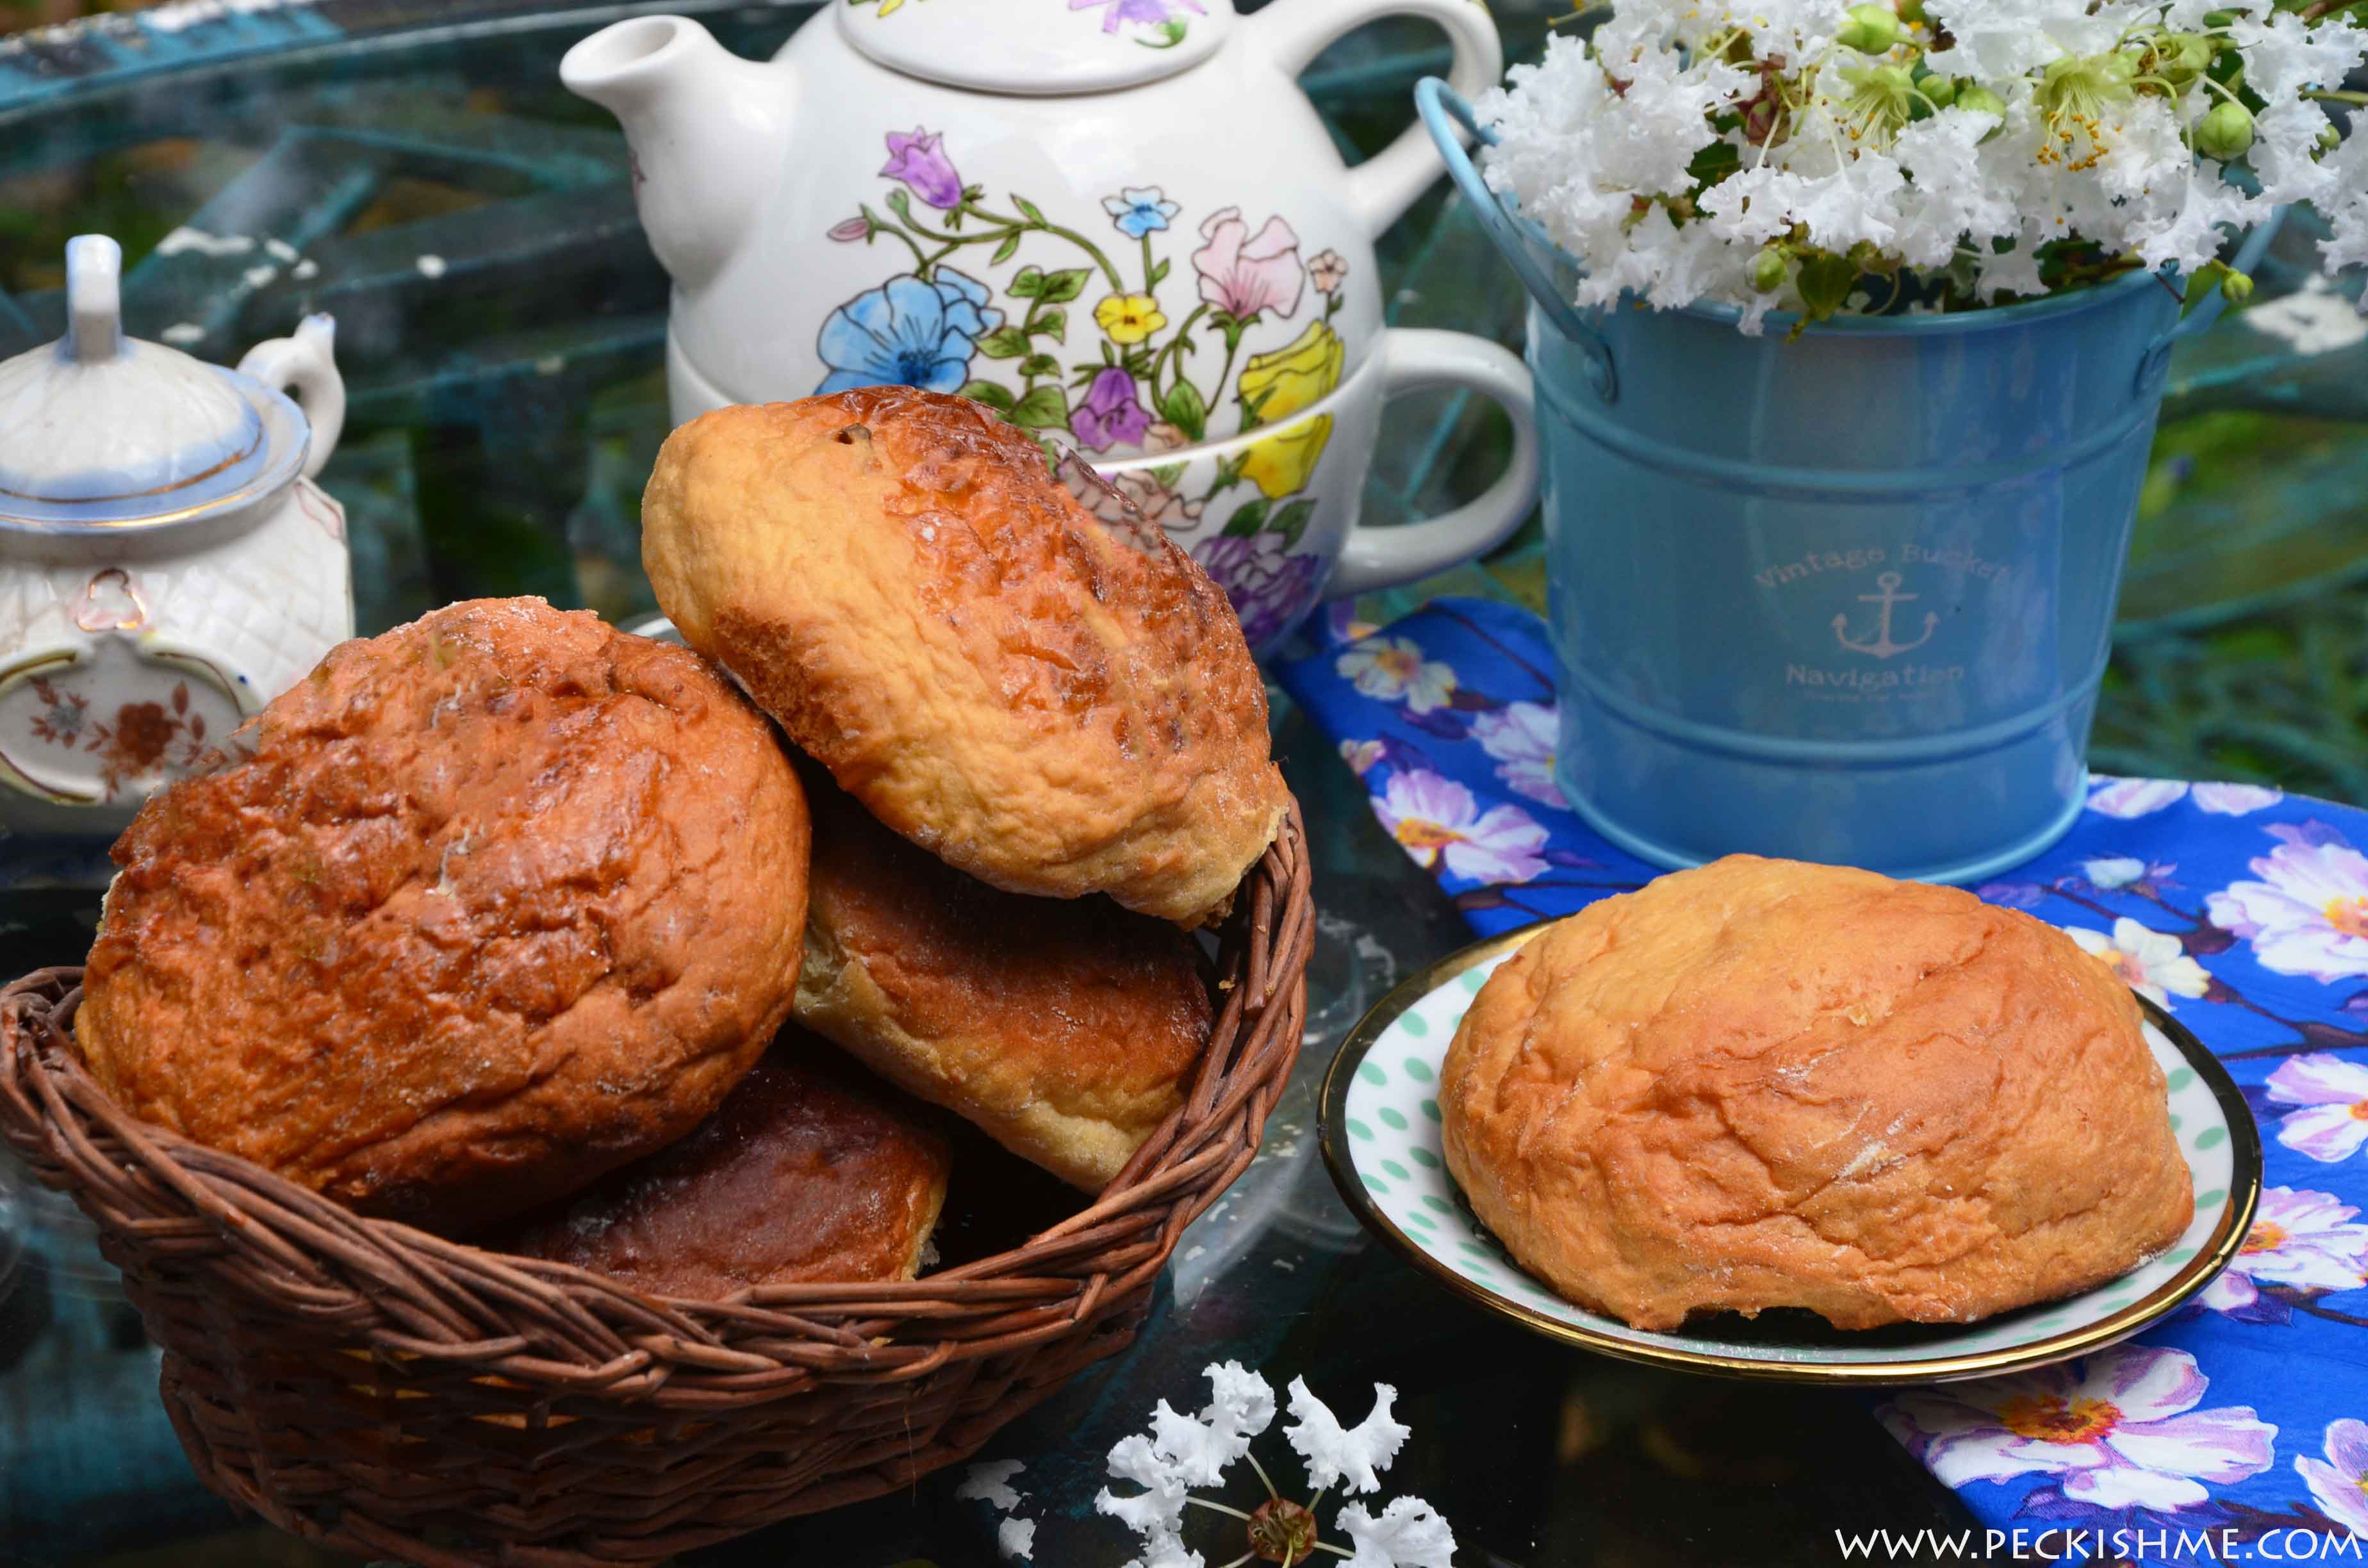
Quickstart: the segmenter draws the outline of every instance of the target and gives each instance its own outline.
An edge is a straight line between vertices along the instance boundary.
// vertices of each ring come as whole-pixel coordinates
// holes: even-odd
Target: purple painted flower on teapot
[[[942,150],[942,134],[932,134],[918,126],[910,133],[890,131],[885,138],[891,157],[879,174],[903,182],[928,205],[942,210],[952,210],[962,205],[964,188],[960,176]]]

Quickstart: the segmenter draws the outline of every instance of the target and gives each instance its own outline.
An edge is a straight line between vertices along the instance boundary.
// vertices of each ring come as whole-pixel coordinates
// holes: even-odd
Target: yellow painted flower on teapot
[[[1316,321],[1287,347],[1251,358],[1239,377],[1239,392],[1252,418],[1270,425],[1322,400],[1339,386],[1345,362],[1345,345],[1327,322]],[[1320,415],[1253,446],[1241,471],[1269,497],[1281,497],[1305,488],[1330,437],[1331,416]]]

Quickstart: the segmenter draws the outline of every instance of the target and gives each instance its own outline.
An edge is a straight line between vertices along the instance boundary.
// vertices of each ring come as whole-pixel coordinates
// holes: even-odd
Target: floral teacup
[[[1432,574],[1488,550],[1514,530],[1536,498],[1538,469],[1530,374],[1518,357],[1493,344],[1462,334],[1395,327],[1382,333],[1365,362],[1342,381],[1339,345],[1317,323],[1289,347],[1252,358],[1239,379],[1266,423],[1232,440],[1191,446],[1175,427],[1153,421],[1142,434],[1151,453],[1104,460],[1090,452],[1091,475],[1073,458],[1063,470],[1079,497],[1115,518],[1127,504],[1190,551],[1232,598],[1253,653],[1267,653],[1324,597],[1392,586]],[[1360,527],[1358,515],[1385,401],[1395,394],[1433,386],[1472,390],[1501,404],[1513,423],[1514,445],[1507,470],[1473,501],[1424,522],[1384,528]]]

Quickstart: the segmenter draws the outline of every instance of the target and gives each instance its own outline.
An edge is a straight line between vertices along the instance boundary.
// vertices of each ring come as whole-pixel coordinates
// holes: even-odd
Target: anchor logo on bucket
[[[1919,595],[1899,592],[1904,578],[1899,572],[1884,572],[1876,577],[1879,593],[1858,596],[1859,602],[1879,606],[1879,622],[1874,637],[1869,641],[1854,641],[1849,634],[1849,616],[1839,612],[1831,621],[1837,642],[1846,649],[1884,660],[1921,646],[1931,638],[1941,620],[1937,612],[1926,611],[1921,634],[1912,642],[1896,642],[1892,637],[1894,607],[1918,599]]]

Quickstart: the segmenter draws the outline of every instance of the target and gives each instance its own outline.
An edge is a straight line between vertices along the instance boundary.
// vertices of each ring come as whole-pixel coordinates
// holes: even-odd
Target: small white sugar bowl
[[[104,880],[103,849],[154,790],[193,766],[354,630],[344,510],[312,482],[336,442],[346,406],[328,315],[308,317],[292,336],[257,345],[233,372],[121,331],[120,246],[110,237],[85,234],[67,244],[68,330],[60,341],[0,363],[0,887]]]

